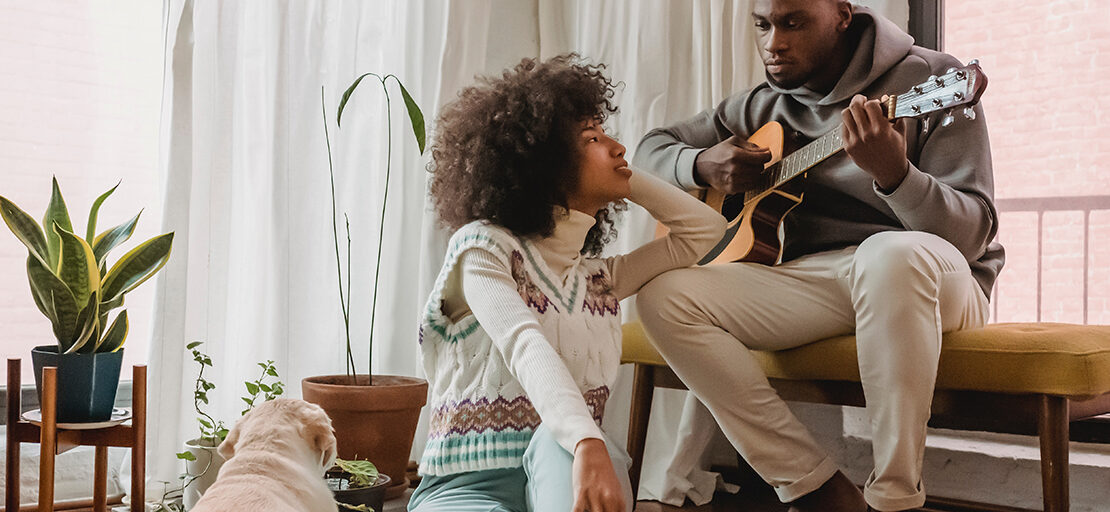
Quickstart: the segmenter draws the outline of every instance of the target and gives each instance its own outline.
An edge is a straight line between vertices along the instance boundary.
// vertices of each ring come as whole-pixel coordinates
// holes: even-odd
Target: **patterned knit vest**
[[[518,380],[512,375],[496,345],[471,313],[453,322],[442,312],[442,292],[463,251],[476,247],[490,252],[513,274],[519,296],[505,299],[522,301],[536,317],[543,333],[566,364],[595,419],[600,424],[609,390],[617,374],[621,352],[621,329],[618,300],[611,292],[611,281],[605,261],[583,257],[563,284],[546,266],[537,248],[528,240],[519,238],[502,228],[483,222],[475,222],[461,228],[451,239],[445,260],[425,309],[420,328],[420,342],[424,368],[430,384],[430,433],[420,466],[421,474],[442,475],[489,469],[519,467],[527,445],[541,420]]]

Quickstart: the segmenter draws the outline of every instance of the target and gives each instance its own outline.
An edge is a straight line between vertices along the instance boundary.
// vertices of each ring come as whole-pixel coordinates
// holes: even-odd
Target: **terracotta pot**
[[[409,482],[405,474],[421,409],[426,404],[428,384],[426,380],[412,377],[384,375],[373,375],[373,386],[367,385],[369,376],[358,375],[354,384],[346,375],[326,375],[302,379],[302,395],[304,399],[322,407],[331,419],[336,434],[338,457],[347,460],[366,459],[372,461],[381,473],[390,477],[392,484],[386,491],[386,499],[400,496],[408,486]]]

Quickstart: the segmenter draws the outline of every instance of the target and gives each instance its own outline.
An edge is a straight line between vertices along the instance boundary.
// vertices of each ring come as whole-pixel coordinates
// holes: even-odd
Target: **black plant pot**
[[[336,501],[356,507],[360,505],[365,505],[374,512],[382,512],[385,493],[391,482],[390,476],[384,474],[380,474],[375,484],[369,487],[353,489],[333,490]],[[334,467],[326,473],[326,478],[346,480],[350,474]],[[351,512],[342,506],[337,505],[338,512]]]
[[[122,363],[123,349],[108,353],[80,354],[59,354],[57,345],[38,346],[31,351],[36,383],[40,404],[42,403],[42,368],[50,366],[57,367],[57,407],[56,418],[58,423],[82,423],[106,421],[110,420],[116,395]]]

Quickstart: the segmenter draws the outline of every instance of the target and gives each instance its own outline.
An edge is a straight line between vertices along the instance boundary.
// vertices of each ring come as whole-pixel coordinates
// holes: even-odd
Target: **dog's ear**
[[[304,425],[303,436],[320,456],[321,467],[326,470],[332,466],[337,456],[337,445],[330,419],[324,411],[316,405],[306,410],[303,416]]]
[[[238,441],[240,433],[240,421],[235,424],[232,428],[222,443],[218,446],[217,451],[225,460],[228,460],[234,456],[235,450],[235,446]]]

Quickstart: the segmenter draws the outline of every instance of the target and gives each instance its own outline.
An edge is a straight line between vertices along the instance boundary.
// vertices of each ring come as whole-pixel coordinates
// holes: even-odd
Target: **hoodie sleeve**
[[[876,194],[884,200],[907,229],[932,233],[950,242],[971,262],[981,257],[998,230],[997,213],[993,204],[993,175],[988,135],[982,108],[977,104],[974,108],[976,120],[969,120],[957,113],[955,123],[947,127],[939,127],[939,118],[931,120],[932,129],[924,135],[919,135],[916,155],[911,154],[908,173],[901,184],[888,194],[875,187]]]
[[[633,160],[633,166],[653,173],[664,180],[685,190],[694,190],[704,188],[698,185],[694,178],[694,162],[700,152],[730,137],[734,133],[727,127],[736,125],[728,122],[728,112],[734,110],[727,107],[732,98],[721,103],[717,108],[706,110],[688,119],[672,125],[652,130],[646,134],[637,147]]]

